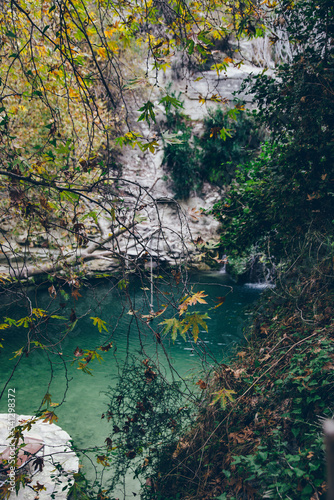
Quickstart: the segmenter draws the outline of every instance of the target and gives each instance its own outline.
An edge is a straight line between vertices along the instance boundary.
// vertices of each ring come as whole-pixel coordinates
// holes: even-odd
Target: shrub
[[[236,166],[249,160],[254,156],[258,149],[262,138],[264,134],[257,126],[254,114],[249,111],[236,107],[226,111],[220,108],[216,110],[209,110],[207,116],[204,120],[204,132],[201,138],[197,141],[200,148],[200,177],[202,181],[206,180],[214,184],[222,185],[229,184],[234,177]]]
[[[188,198],[192,189],[198,188],[200,184],[198,157],[197,147],[194,145],[191,127],[189,123],[189,117],[176,108],[172,111],[169,106],[165,106],[166,114],[166,122],[165,126],[168,132],[177,136],[177,140],[169,141],[164,140],[164,152],[163,163],[167,168],[171,175],[175,197],[181,199]]]

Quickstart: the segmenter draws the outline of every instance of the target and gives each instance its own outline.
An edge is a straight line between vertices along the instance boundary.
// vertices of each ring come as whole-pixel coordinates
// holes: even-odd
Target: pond
[[[53,408],[59,419],[57,423],[70,434],[77,447],[86,448],[102,445],[109,431],[107,419],[101,419],[101,415],[106,411],[108,401],[105,392],[109,386],[115,386],[125,360],[130,353],[141,359],[150,357],[168,377],[180,375],[193,384],[199,379],[201,369],[210,367],[216,362],[226,361],[233,347],[244,342],[243,327],[248,313],[246,309],[260,296],[261,288],[244,285],[235,285],[226,274],[218,272],[189,274],[186,285],[179,276],[168,280],[163,276],[155,275],[153,295],[153,310],[158,311],[169,305],[165,313],[148,322],[146,317],[138,320],[138,315],[147,315],[150,311],[151,294],[149,272],[145,279],[133,277],[127,287],[113,280],[94,281],[76,291],[68,285],[68,292],[55,296],[54,291],[42,286],[28,294],[33,307],[42,309],[67,319],[66,324],[75,327],[64,337],[64,319],[42,320],[38,332],[23,328],[12,327],[2,331],[1,372],[1,392],[6,381],[11,378],[0,401],[0,412],[7,413],[7,389],[16,389],[16,414],[33,414],[39,409],[44,395],[49,392],[53,404],[62,404]],[[157,342],[153,331],[163,320],[177,313],[178,300],[189,290],[205,292],[207,304],[196,305],[195,310],[208,311],[208,333],[202,327],[197,344],[189,337],[186,342],[179,336],[173,344],[169,334],[162,338],[162,343]],[[87,365],[92,375],[79,370],[75,352],[106,346],[112,342],[112,347],[107,351],[99,351],[104,361],[93,360]],[[26,315],[25,300],[2,306],[2,316],[18,319]],[[15,352],[19,351],[27,342],[28,330],[30,339],[30,347],[36,347],[35,338],[48,347],[45,349],[32,349],[28,356],[15,356]],[[105,323],[99,329],[93,318],[101,318]],[[225,303],[216,307],[226,295]]]

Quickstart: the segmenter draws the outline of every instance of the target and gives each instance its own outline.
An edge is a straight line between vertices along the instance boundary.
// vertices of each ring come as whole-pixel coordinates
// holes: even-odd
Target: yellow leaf
[[[214,400],[210,403],[210,407],[211,406],[215,405],[220,400],[220,404],[223,410],[225,410],[227,403],[227,398],[230,402],[234,402],[234,398],[233,398],[232,394],[236,394],[236,392],[232,390],[228,390],[224,388],[219,391],[212,393],[216,395],[213,399]]]
[[[109,28],[105,30],[104,33],[107,38],[111,38],[113,35],[115,31],[115,29],[113,28]]]
[[[97,325],[98,327],[99,332],[102,333],[102,328],[106,331],[108,332],[108,330],[106,326],[106,322],[101,319],[97,317],[91,317],[89,318],[93,320],[93,324],[94,326]]]
[[[118,53],[119,49],[118,45],[116,41],[109,41],[108,43],[108,47],[110,51],[114,53]]]
[[[43,419],[44,417],[43,423],[47,423],[51,424],[58,421],[58,418],[53,411],[45,411],[42,416]]]
[[[99,56],[104,59],[107,57],[106,48],[104,47],[98,47],[97,50],[96,50]]]
[[[42,404],[43,405],[45,403],[50,404],[51,402],[51,395],[50,393],[46,393],[43,399]]]
[[[14,357],[12,358],[9,359],[13,359],[17,357],[22,355],[23,351],[23,347],[21,348],[17,351],[14,352]]]
[[[108,461],[108,457],[104,455],[99,455],[101,456],[97,456],[97,463],[101,464],[101,465],[105,466],[105,467],[110,465]]]
[[[72,88],[70,88],[68,93],[69,93],[70,98],[74,99],[78,99],[79,95],[78,91]]]
[[[197,303],[207,304],[203,297],[207,297],[207,293],[206,295],[203,290],[193,294],[185,297],[179,307],[179,314],[180,316],[186,311],[189,306],[194,305]]]
[[[195,312],[195,313],[190,314],[188,313],[183,321],[182,320],[183,329],[181,334],[185,334],[190,328],[192,331],[192,333],[195,343],[197,342],[199,334],[199,325],[201,325],[208,333],[208,327],[204,320],[205,319],[210,319],[207,315],[207,313],[203,314],[199,314]]]

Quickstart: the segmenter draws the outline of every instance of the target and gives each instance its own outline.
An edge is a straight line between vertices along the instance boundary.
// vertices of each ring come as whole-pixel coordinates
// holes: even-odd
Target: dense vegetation
[[[168,460],[161,462],[156,483],[160,498],[243,499],[271,498],[312,499],[324,498],[326,489],[326,472],[321,419],[333,417],[333,359],[334,355],[333,324],[333,250],[330,242],[324,242],[321,236],[316,237],[308,234],[299,248],[290,248],[290,257],[286,259],[286,267],[278,276],[276,289],[265,294],[254,312],[254,323],[247,331],[247,345],[242,347],[231,364],[218,367],[211,378],[201,385],[207,403],[200,409],[197,423],[190,432],[184,435],[177,445],[168,449]]]
[[[239,166],[235,180],[232,184],[225,200],[213,208],[214,212],[223,222],[222,242],[228,250],[247,249],[256,242],[262,241],[264,249],[270,243],[270,251],[277,256],[284,254],[284,247],[295,237],[302,237],[308,230],[317,230],[326,235],[331,234],[334,203],[332,189],[334,153],[333,121],[334,117],[333,83],[333,11],[330,2],[298,2],[290,12],[284,4],[279,14],[283,16],[294,52],[293,60],[277,68],[275,77],[262,74],[249,83],[249,91],[254,92],[259,117],[270,131],[270,141],[263,147],[262,154],[255,160]]]
[[[203,129],[199,137],[194,135],[192,123],[190,117],[182,113],[182,105],[177,109],[166,108],[166,121],[164,125],[168,133],[177,134],[177,141],[165,143],[163,163],[171,177],[176,198],[180,199],[189,197],[192,192],[201,192],[204,181],[222,187],[230,184],[235,177],[236,168],[241,162],[245,162],[256,156],[264,132],[257,126],[254,115],[248,111],[240,104],[236,103],[231,109],[209,108],[208,112],[203,121]]]
[[[240,163],[224,199],[214,207],[213,212],[222,223],[222,250],[235,258],[234,262],[248,256],[256,250],[266,256],[267,262],[276,268],[276,289],[265,294],[255,313],[253,323],[247,330],[247,345],[239,352],[230,366],[222,365],[201,388],[207,396],[207,405],[199,411],[197,425],[167,452],[172,463],[162,462],[156,479],[158,498],[217,499],[254,499],[261,498],[320,499],[326,496],[326,477],[322,428],[322,420],[333,416],[333,359],[334,351],[333,312],[333,200],[334,150],[333,119],[334,60],[333,56],[334,12],[332,1],[298,1],[292,7],[288,1],[278,5],[273,25],[285,25],[293,50],[293,60],[278,67],[274,76],[262,74],[247,83],[258,109],[257,115],[270,134],[259,155],[250,161]],[[274,43],[278,36],[271,37]]]

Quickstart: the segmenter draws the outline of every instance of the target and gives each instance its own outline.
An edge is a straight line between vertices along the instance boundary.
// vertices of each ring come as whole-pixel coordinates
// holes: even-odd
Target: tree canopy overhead
[[[89,242],[84,220],[96,222],[102,214],[111,219],[114,226],[123,227],[133,224],[119,215],[123,208],[114,183],[120,175],[117,154],[119,147],[128,144],[154,152],[158,144],[156,136],[147,129],[141,131],[135,121],[155,122],[155,110],[150,98],[154,85],[158,85],[158,73],[171,65],[172,60],[181,56],[195,60],[200,64],[206,60],[214,47],[214,40],[224,38],[230,33],[253,33],[253,26],[262,26],[261,15],[263,8],[249,2],[231,5],[227,2],[154,2],[150,1],[90,2],[82,0],[37,2],[3,1],[0,8],[1,61],[0,76],[0,120],[1,141],[0,146],[3,218],[9,219],[21,234],[32,226],[47,233],[51,228],[67,233],[67,243],[75,240],[80,244]],[[163,91],[160,102],[166,106],[179,106],[178,101]],[[110,236],[103,234],[99,242],[100,246]],[[57,246],[55,236],[52,243]],[[1,244],[11,245],[3,240]]]

